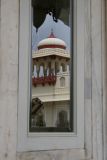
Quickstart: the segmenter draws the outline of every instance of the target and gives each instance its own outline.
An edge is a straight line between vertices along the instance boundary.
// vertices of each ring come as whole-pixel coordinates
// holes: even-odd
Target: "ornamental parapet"
[[[41,85],[45,86],[47,84],[51,85],[55,85],[56,83],[56,76],[54,75],[48,75],[50,76],[38,77],[33,77],[32,80],[32,84],[35,88],[37,85]]]

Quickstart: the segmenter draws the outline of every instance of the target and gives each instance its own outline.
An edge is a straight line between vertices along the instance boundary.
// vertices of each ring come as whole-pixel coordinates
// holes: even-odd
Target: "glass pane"
[[[72,125],[73,123],[73,111],[72,104],[70,99],[71,95],[72,81],[70,77],[72,77],[71,72],[72,69],[71,64],[71,57],[72,59],[71,48],[72,48],[71,44],[72,15],[70,7],[71,0],[33,0],[32,3],[32,43],[32,74],[31,95],[30,118],[30,132],[71,132],[73,127]]]

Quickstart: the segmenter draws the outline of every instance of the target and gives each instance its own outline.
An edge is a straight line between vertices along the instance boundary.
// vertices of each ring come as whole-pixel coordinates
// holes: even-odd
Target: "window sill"
[[[27,160],[32,160],[30,159],[37,160],[35,159],[40,160],[44,159],[48,160],[53,159],[63,160],[61,159],[66,160],[72,160],[70,159],[77,160],[91,160],[93,159],[86,158],[85,151],[84,149],[73,149],[69,150],[58,150],[44,151],[28,152],[21,152],[17,153],[17,156],[18,160],[26,160],[27,157]]]

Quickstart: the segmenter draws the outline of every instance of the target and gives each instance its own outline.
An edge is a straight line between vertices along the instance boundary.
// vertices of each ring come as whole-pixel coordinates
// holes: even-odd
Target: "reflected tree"
[[[38,30],[38,29],[43,23],[45,19],[47,14],[51,15],[53,17],[53,21],[58,22],[58,19],[62,20],[64,23],[68,25],[69,24],[69,20],[70,4],[70,0],[32,0],[33,14],[33,23],[37,30]]]

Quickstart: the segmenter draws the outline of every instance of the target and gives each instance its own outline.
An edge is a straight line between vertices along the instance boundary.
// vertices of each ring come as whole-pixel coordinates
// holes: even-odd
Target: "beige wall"
[[[17,0],[8,0],[10,1],[5,0],[1,0],[0,3],[0,160],[4,160],[6,159],[11,160],[15,160],[16,154],[17,134],[17,102],[18,82],[18,30],[19,6],[19,1]]]
[[[85,9],[84,13],[85,17],[85,69],[84,68],[85,74],[85,146],[87,155],[90,159],[92,158],[95,160],[106,160],[107,139],[106,134],[107,136],[106,119],[107,114],[106,103],[106,85],[107,81],[106,72],[106,64],[105,31],[105,0],[85,0]],[[17,109],[18,103],[17,105],[18,99],[18,38],[19,4],[19,0],[1,0],[0,3],[0,160],[16,160],[17,135]],[[51,160],[55,159],[62,160],[79,160],[78,158],[74,159],[74,155],[76,155],[75,149],[72,151],[68,150],[63,151],[53,151],[29,153],[18,153],[17,159],[20,160],[36,160],[34,159],[41,160],[49,159]]]

